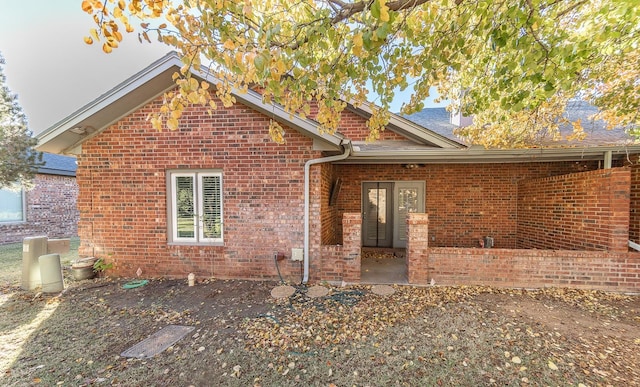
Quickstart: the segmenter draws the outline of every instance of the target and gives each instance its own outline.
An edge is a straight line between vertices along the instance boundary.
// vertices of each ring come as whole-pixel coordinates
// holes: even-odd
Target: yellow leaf
[[[83,0],[81,6],[83,11],[87,13],[91,13],[93,9],[89,1],[87,0]]]
[[[514,356],[511,360],[512,362],[516,364],[520,364],[521,363],[521,359],[517,356]]]
[[[357,33],[359,34],[354,35],[353,40],[353,48],[352,48],[354,55],[360,57],[362,54],[363,41],[363,37],[362,33]]]
[[[386,0],[379,0],[380,6],[380,20],[383,22],[388,22],[389,20],[389,12],[388,14],[389,9],[387,5],[386,4]]]
[[[198,88],[198,81],[194,78],[189,78],[189,89],[192,90],[197,90]]]
[[[251,4],[247,2],[243,7],[243,14],[248,17],[252,17],[253,16],[252,12],[252,8]]]
[[[227,39],[224,43],[223,47],[226,49],[231,50],[235,49],[235,45],[233,41],[231,39]]]
[[[126,22],[124,22],[126,30],[126,32],[130,33],[134,31],[134,30],[130,23],[129,24],[127,20]]]
[[[89,45],[93,44],[93,39],[90,37],[85,36],[84,38],[84,42]]]
[[[166,123],[169,130],[174,130],[178,129],[179,125],[179,121],[177,119],[173,118],[169,118]]]
[[[104,43],[102,48],[105,53],[111,53],[112,51],[112,47],[111,47],[106,43]]]
[[[552,370],[557,371],[558,369],[558,368],[553,361],[549,360],[548,363],[548,367]]]
[[[98,34],[97,29],[93,28],[90,29],[90,34],[93,39],[95,40],[99,40],[99,38]]]
[[[195,104],[199,102],[199,97],[197,93],[196,92],[192,92],[188,94],[187,98],[190,103]]]

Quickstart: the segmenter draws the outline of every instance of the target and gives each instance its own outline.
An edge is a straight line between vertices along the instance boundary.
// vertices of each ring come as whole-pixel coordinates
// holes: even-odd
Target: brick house
[[[193,271],[198,277],[276,279],[278,267],[284,277],[292,281],[361,282],[363,273],[363,249],[392,249],[400,252],[408,283],[481,284],[504,286],[569,286],[632,291],[640,290],[640,254],[628,251],[628,241],[640,235],[636,210],[639,201],[637,168],[627,165],[640,150],[635,144],[588,144],[577,146],[501,150],[472,147],[395,114],[378,142],[366,143],[368,106],[348,106],[337,134],[321,133],[313,120],[288,115],[280,106],[264,103],[258,93],[236,94],[237,104],[209,113],[197,106],[187,108],[177,131],[155,131],[146,117],[161,107],[162,93],[174,87],[170,76],[182,66],[175,53],[167,55],[39,135],[39,150],[76,155],[78,162],[80,255],[102,257],[115,264],[114,275],[133,276],[139,267],[145,276],[184,277]],[[278,145],[269,140],[267,128],[271,119],[278,120],[286,130],[286,144]],[[195,74],[215,85],[216,80],[204,73]],[[493,248],[481,248],[480,242],[493,240]]]
[[[76,181],[76,167],[75,158],[56,154],[44,153],[43,157],[44,165],[39,168],[34,179],[34,188],[29,191],[21,189],[16,190],[0,189],[0,244],[19,242],[25,237],[44,235],[54,238],[65,238],[77,236],[77,225],[79,216],[76,207],[78,188]]]

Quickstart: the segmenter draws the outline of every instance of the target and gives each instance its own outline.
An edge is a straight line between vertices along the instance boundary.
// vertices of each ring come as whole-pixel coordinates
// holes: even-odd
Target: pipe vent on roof
[[[465,127],[471,125],[473,122],[473,116],[466,116],[464,115],[459,111],[455,112],[451,112],[450,117],[450,123],[459,127]]]

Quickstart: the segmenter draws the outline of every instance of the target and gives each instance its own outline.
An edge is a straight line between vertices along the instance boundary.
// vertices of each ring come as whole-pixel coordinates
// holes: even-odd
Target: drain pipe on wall
[[[344,149],[344,154],[309,160],[305,163],[304,170],[304,235],[303,258],[303,265],[304,267],[302,283],[305,284],[309,281],[309,238],[310,229],[309,231],[310,191],[310,168],[312,165],[337,161],[344,160],[351,154],[352,148],[350,140],[343,140],[341,144]]]

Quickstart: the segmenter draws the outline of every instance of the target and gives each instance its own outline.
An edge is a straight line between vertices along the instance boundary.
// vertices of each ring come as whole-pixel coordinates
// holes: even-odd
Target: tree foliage
[[[0,150],[0,188],[9,187],[19,182],[23,187],[29,188],[37,167],[41,165],[42,155],[32,149],[38,141],[31,136],[31,132],[27,128],[26,118],[17,101],[17,96],[13,95],[5,83],[6,79],[3,70],[4,59],[0,55]]]
[[[254,86],[263,91],[264,99],[282,104],[287,110],[306,117],[317,104],[316,120],[329,132],[337,130],[346,101],[361,105],[372,91],[378,96],[372,117],[368,121],[372,139],[377,137],[389,119],[388,109],[397,91],[408,89],[413,95],[402,107],[403,114],[420,110],[432,87],[436,87],[443,99],[455,101],[451,108],[474,116],[474,124],[460,133],[471,141],[489,146],[525,146],[533,144],[542,136],[557,137],[562,113],[569,99],[581,98],[598,105],[609,126],[630,128],[639,124],[640,92],[640,8],[634,0],[195,0],[181,2],[162,0],[83,0],[82,9],[92,15],[97,25],[84,40],[89,44],[101,40],[104,52],[111,52],[123,38],[121,31],[134,32],[135,19],[140,19],[139,39],[149,41],[154,37],[176,48],[186,65],[176,77],[177,91],[167,94],[163,109],[152,117],[154,126],[176,128],[183,109],[190,102],[216,107],[206,85],[190,77],[189,66],[208,71],[222,81],[214,89],[224,106],[233,103],[232,89],[243,91]],[[270,131],[274,139],[282,141],[282,129],[273,122]],[[576,136],[580,135],[581,125],[576,123]]]

